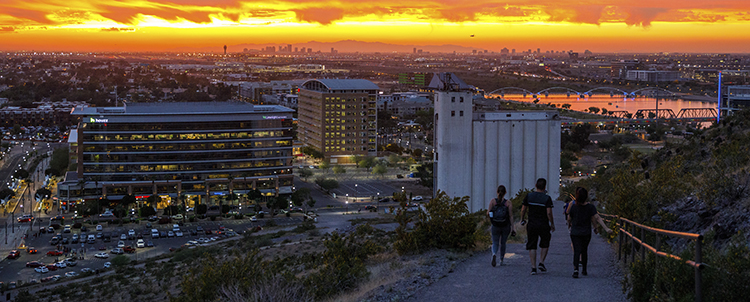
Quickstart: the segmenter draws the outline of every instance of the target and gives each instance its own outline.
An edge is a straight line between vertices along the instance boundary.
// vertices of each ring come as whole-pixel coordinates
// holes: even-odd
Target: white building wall
[[[505,185],[508,192],[505,198],[513,198],[521,189],[533,189],[538,178],[546,178],[548,182],[548,194],[554,198],[559,196],[560,121],[551,119],[554,113],[546,112],[524,113],[518,112],[484,113],[484,118],[477,119],[473,122],[472,133],[473,143],[471,153],[472,163],[471,200],[468,208],[472,212],[487,208],[490,200],[496,196],[497,185]],[[447,183],[456,178],[448,175]]]
[[[473,142],[472,129],[472,95],[470,91],[436,91],[435,110],[436,120],[435,127],[436,147],[437,183],[436,188],[444,191],[451,197],[471,196],[471,180],[472,162],[470,156]],[[451,112],[456,112],[453,117]],[[459,115],[463,110],[463,116]],[[463,97],[463,102],[459,101]]]

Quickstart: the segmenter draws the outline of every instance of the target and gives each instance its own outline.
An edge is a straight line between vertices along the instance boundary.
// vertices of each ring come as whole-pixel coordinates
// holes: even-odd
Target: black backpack
[[[509,207],[505,206],[506,199],[501,202],[496,201],[496,203],[491,210],[493,217],[490,219],[492,224],[497,227],[503,227],[509,225],[509,213],[508,208]]]

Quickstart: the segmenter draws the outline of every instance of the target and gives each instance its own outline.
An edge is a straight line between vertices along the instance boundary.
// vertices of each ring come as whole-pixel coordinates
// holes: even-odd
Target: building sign
[[[107,123],[108,121],[108,119],[96,118],[90,117],[89,119],[89,123]]]
[[[264,120],[265,119],[284,119],[287,117],[283,116],[262,116]]]

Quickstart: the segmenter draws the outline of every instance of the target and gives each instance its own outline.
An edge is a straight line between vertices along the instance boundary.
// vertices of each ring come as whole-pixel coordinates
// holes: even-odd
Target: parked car
[[[127,235],[123,233],[122,235],[121,233],[120,240],[127,240]]]
[[[87,267],[88,268],[83,268],[81,269],[81,273],[90,273],[94,271],[92,269]]]
[[[59,261],[61,262],[54,263],[55,266],[60,269],[65,268],[67,267],[66,263],[63,261]]]
[[[79,274],[74,271],[69,272],[65,273],[65,276],[70,278],[78,276]]]
[[[135,237],[136,235],[136,234],[135,230],[131,229],[128,232],[128,236],[130,236]]]
[[[94,255],[96,256],[94,257],[99,258],[107,258],[110,256],[105,252],[101,252]]]
[[[64,260],[67,266],[72,267],[77,265],[77,261],[76,260],[72,258],[69,258]]]
[[[53,263],[50,263],[45,266],[49,271],[55,271],[59,268]]]
[[[111,266],[111,262],[105,262],[103,266],[105,267],[103,268],[110,268]]]
[[[410,200],[415,201],[422,201],[423,199],[423,197],[421,196],[415,196]]]
[[[120,240],[122,241],[118,241],[117,246],[119,248],[121,248],[125,246],[125,245],[124,241]]]
[[[169,232],[168,230],[167,237],[174,237],[175,235],[175,233],[174,232],[170,230]]]
[[[123,254],[124,252],[124,250],[123,249],[118,247],[119,248],[115,248],[110,251],[110,253],[120,255],[118,254]]]
[[[17,250],[12,250],[7,257],[9,259],[15,259],[19,257],[20,257],[20,252]]]
[[[36,267],[35,270],[36,272],[41,273],[48,273],[49,271],[50,270],[46,267],[42,266],[40,267]]]
[[[146,244],[147,247],[154,247],[154,245],[152,241],[148,241]]]
[[[182,220],[184,218],[182,214],[176,214],[178,215],[173,215],[171,218],[174,220]]]
[[[97,225],[96,227],[96,231],[102,231],[103,229],[102,225]]]
[[[182,231],[178,230],[174,232],[174,235],[177,237],[183,237],[183,235]]]
[[[137,250],[131,246],[125,246],[122,250],[127,253],[133,253]]]
[[[53,251],[48,251],[46,255],[49,256],[59,256],[63,254],[63,252],[58,250],[51,250]]]
[[[26,263],[26,267],[35,268],[45,266],[45,264],[41,262],[35,261],[31,261]]]
[[[145,247],[145,243],[143,239],[139,239],[136,244],[137,248],[143,248]]]
[[[63,233],[70,233],[71,231],[71,225],[65,225],[63,229]]]
[[[192,229],[189,231],[191,236],[197,236],[198,232],[196,231],[198,230]]]

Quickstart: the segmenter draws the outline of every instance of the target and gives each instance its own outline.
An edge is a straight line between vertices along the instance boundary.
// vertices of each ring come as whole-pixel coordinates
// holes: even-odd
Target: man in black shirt
[[[524,199],[521,211],[522,225],[526,223],[525,216],[528,211],[528,218],[527,233],[528,241],[526,247],[529,252],[532,267],[531,274],[536,276],[537,272],[536,258],[537,242],[539,242],[539,248],[541,248],[540,259],[538,266],[539,271],[544,272],[547,270],[544,264],[549,248],[551,236],[551,232],[555,231],[554,221],[552,212],[553,204],[550,196],[546,194],[546,179],[541,178],[536,181],[536,190],[528,194]]]

